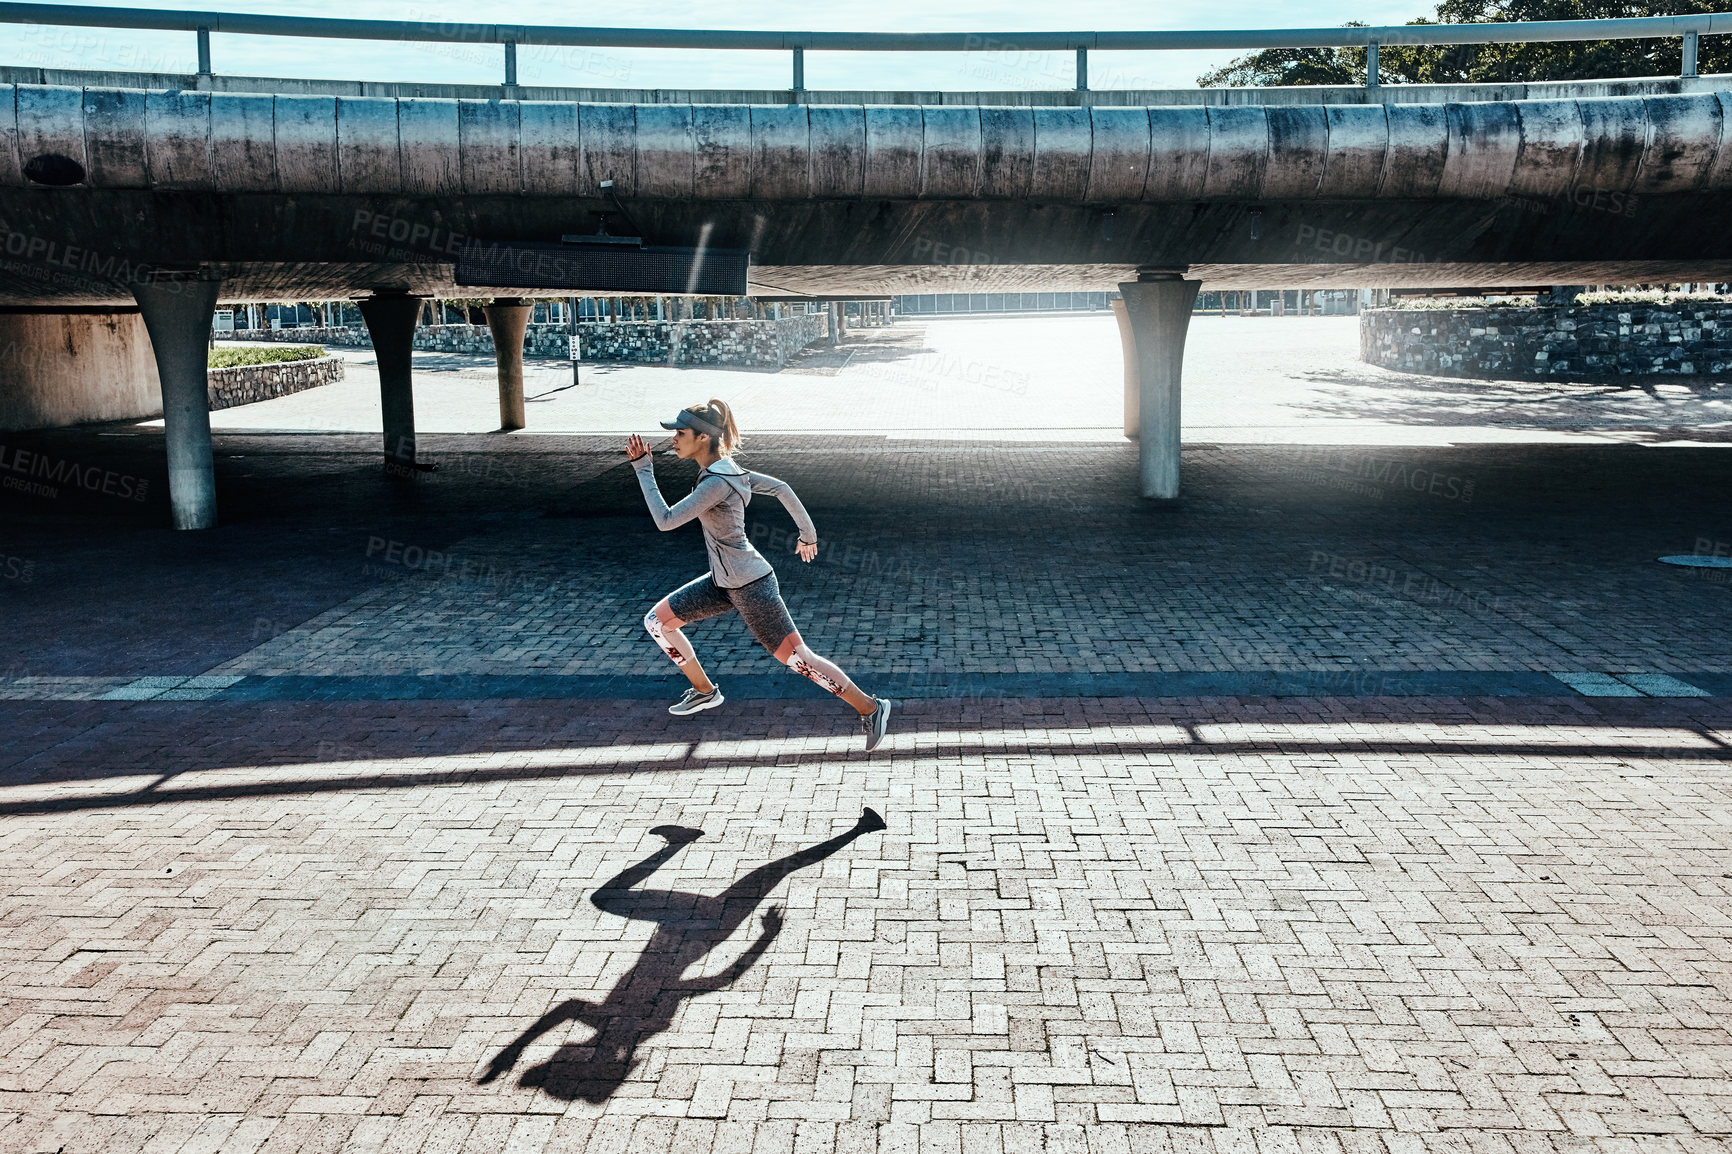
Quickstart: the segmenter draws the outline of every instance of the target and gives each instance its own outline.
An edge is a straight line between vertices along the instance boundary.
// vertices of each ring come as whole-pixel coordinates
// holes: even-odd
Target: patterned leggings
[[[716,584],[708,572],[671,593],[667,599],[671,612],[683,623],[693,623],[737,610],[750,631],[763,647],[790,668],[835,695],[842,696],[847,684],[803,658],[798,652],[802,640],[779,593],[779,585],[773,573],[738,588],[725,588]],[[646,630],[676,665],[684,666],[687,658],[667,639],[665,630],[652,607],[643,619]]]

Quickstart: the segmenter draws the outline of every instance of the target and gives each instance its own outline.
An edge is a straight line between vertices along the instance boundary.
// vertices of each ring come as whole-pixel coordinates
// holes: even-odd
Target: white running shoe
[[[872,713],[861,717],[860,721],[866,737],[866,750],[871,751],[877,748],[885,736],[893,703],[888,698],[874,698],[878,708]]]
[[[678,702],[669,707],[668,713],[678,716],[685,716],[722,705],[725,699],[718,686],[708,693],[701,693],[694,688],[688,689]]]

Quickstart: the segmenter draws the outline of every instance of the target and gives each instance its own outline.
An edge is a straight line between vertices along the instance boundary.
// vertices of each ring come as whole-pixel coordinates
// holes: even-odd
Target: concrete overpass
[[[1144,495],[1177,495],[1179,371],[1191,303],[1200,287],[1495,285],[1732,279],[1732,77],[1692,77],[1436,92],[1407,87],[1187,94],[1024,93],[1020,103],[894,103],[895,93],[844,102],[792,89],[781,102],[535,99],[566,94],[506,88],[424,94],[390,86],[217,78],[204,71],[192,77],[41,75],[0,88],[0,305],[22,310],[139,308],[162,378],[177,524],[194,527],[214,522],[203,384],[203,342],[216,301],[360,296],[380,357],[388,461],[403,470],[414,465],[408,348],[418,294],[456,292],[451,265],[467,242],[546,241],[594,231],[594,213],[625,209],[651,243],[742,248],[752,252],[751,292],[761,295],[1120,289],[1127,356],[1127,432],[1140,436]]]
[[[0,212],[11,279],[0,285],[0,305],[129,303],[138,271],[201,265],[221,276],[230,299],[334,297],[369,291],[455,292],[451,264],[466,241],[541,241],[594,230],[593,212],[614,210],[604,179],[654,243],[749,248],[753,291],[762,295],[1112,289],[1144,266],[1186,267],[1208,287],[1575,283],[1732,277],[1732,242],[1719,200],[1732,186],[1732,77],[1702,77],[1688,91],[1449,102],[1034,106],[623,103],[223,92],[171,88],[16,85],[0,87]],[[25,175],[43,157],[69,161],[67,186],[53,187]],[[1683,86],[1651,82],[1584,84],[1593,94]]]

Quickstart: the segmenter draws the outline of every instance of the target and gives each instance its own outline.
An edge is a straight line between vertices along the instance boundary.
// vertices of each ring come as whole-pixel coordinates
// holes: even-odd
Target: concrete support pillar
[[[1136,348],[1126,306],[1122,298],[1109,298],[1109,304],[1118,324],[1123,362],[1124,394],[1123,406],[1125,436],[1130,439],[1137,439],[1139,432],[1139,403]]]
[[[526,423],[524,393],[524,338],[533,308],[531,304],[516,298],[501,298],[486,306],[484,310],[496,350],[501,430],[508,431],[523,429]]]
[[[417,468],[412,383],[412,360],[413,340],[423,303],[419,298],[403,295],[374,296],[361,302],[359,307],[373,343],[380,382],[385,465],[388,472],[401,475]]]
[[[1200,281],[1182,279],[1181,273],[1144,273],[1144,279],[1119,285],[1135,349],[1137,372],[1137,418],[1139,449],[1139,491],[1143,497],[1170,499],[1178,497],[1180,482],[1180,391],[1184,345]]]
[[[220,287],[220,280],[183,279],[136,284],[132,287],[157,365],[163,404],[170,502],[176,529],[207,529],[218,524],[208,398],[208,340]]]
[[[828,332],[828,344],[833,347],[841,343],[841,330],[840,307],[836,302],[830,302],[825,305],[828,312],[827,322]]]

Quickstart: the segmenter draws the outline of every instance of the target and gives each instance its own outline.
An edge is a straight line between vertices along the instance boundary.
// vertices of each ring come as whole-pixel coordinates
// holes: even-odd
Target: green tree
[[[1546,43],[1428,46],[1389,44],[1380,46],[1380,80],[1391,83],[1513,82],[1674,75],[1681,69],[1681,38],[1651,40],[1577,41]],[[1721,0],[1439,0],[1435,19],[1410,20],[1409,25],[1618,18],[1715,12],[1722,6]],[[1200,87],[1365,83],[1365,50],[1339,49],[1271,49],[1249,54],[1198,78]],[[1699,70],[1704,73],[1732,72],[1732,38],[1712,37],[1700,41]]]
[[[1265,87],[1307,85],[1349,85],[1365,83],[1365,51],[1345,48],[1281,48],[1263,50],[1234,60],[1227,65],[1199,76],[1197,83],[1201,87]]]

